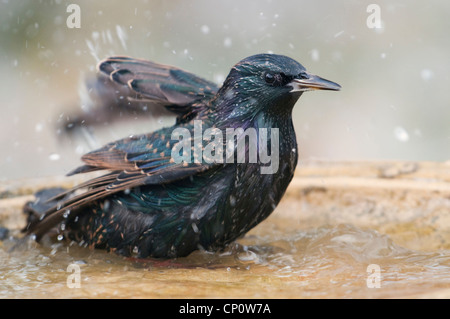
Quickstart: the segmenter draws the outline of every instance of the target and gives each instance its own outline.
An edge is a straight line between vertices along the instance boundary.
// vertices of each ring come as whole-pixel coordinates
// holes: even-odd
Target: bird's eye
[[[301,79],[308,79],[309,77],[307,73],[306,72],[302,72],[297,76]]]
[[[270,73],[266,73],[265,75],[265,79],[266,83],[271,84],[273,84],[275,80],[275,76],[274,75]]]

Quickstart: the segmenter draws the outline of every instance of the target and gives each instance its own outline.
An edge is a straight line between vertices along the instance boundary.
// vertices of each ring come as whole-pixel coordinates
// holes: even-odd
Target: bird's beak
[[[340,85],[334,82],[327,80],[315,75],[311,74],[305,72],[308,78],[295,78],[288,84],[294,88],[289,92],[291,93],[296,92],[300,92],[314,90],[331,90],[338,91],[342,88]]]

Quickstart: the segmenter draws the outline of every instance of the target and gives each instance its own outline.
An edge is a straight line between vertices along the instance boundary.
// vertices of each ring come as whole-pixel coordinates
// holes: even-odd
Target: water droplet
[[[311,55],[311,59],[316,62],[319,61],[320,57],[319,50],[317,49],[313,49],[313,51],[312,49],[310,53]]]
[[[394,130],[394,135],[398,141],[399,140],[401,142],[407,142],[409,139],[409,135],[407,131],[402,127],[396,127]]]
[[[60,159],[60,155],[56,153],[53,153],[49,155],[49,160],[54,161],[56,161]]]
[[[225,38],[223,43],[226,48],[230,48],[232,45],[232,39],[229,37],[227,37]]]
[[[238,259],[241,261],[247,262],[248,261],[255,261],[255,263],[259,259],[255,252],[247,250],[245,253],[242,253],[238,255]]]
[[[85,152],[83,145],[79,145],[75,148],[75,152],[78,154],[84,154]]]
[[[91,36],[94,41],[98,41],[100,37],[100,33],[98,31],[94,31]]]
[[[127,50],[127,47],[126,42],[128,38],[127,34],[126,33],[122,27],[118,25],[116,25],[116,32],[119,39],[123,48],[126,50]]]
[[[432,70],[428,69],[423,69],[420,74],[422,79],[425,81],[428,81],[432,79],[434,75],[434,72]]]
[[[109,200],[105,200],[104,202],[103,209],[104,211],[108,211],[110,207],[110,202]],[[125,189],[124,193],[126,191]]]
[[[229,198],[230,204],[233,208],[236,204],[236,198],[232,195],[231,194]]]
[[[342,33],[343,35],[345,31],[343,30],[339,32],[334,35],[334,38],[336,38],[342,35]]]
[[[202,25],[201,28],[201,32],[206,35],[207,34],[209,34],[210,30],[209,26],[205,25]]]
[[[213,75],[214,81],[216,83],[220,85],[224,82],[225,78],[225,76],[221,73],[217,73]]]

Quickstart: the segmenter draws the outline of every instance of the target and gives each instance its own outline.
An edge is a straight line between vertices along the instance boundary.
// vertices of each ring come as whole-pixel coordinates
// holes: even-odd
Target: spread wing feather
[[[41,218],[32,220],[25,230],[29,234],[35,234],[37,241],[48,231],[64,220],[65,213],[70,209],[76,209],[69,215],[74,218],[80,207],[118,192],[144,185],[154,185],[165,184],[176,181],[205,171],[216,165],[200,163],[175,163],[172,159],[170,152],[173,146],[177,141],[170,140],[170,129],[163,129],[153,133],[125,139],[110,143],[99,149],[83,156],[84,165],[72,171],[69,175],[105,170],[110,172],[104,175],[94,178],[67,191],[62,192],[47,201],[53,205],[42,214]],[[181,69],[144,60],[121,56],[106,58],[97,65],[99,76],[108,79],[116,85],[123,87],[127,99],[131,101],[144,101],[165,106],[168,110],[178,115],[177,124],[183,123],[187,125],[188,120],[206,106],[208,100],[214,97],[219,88],[213,83]]]
[[[166,135],[169,139],[171,134],[165,134],[167,129],[163,129],[152,134],[147,134],[125,139],[110,143],[99,149],[85,155],[81,158],[86,164],[70,173],[70,175],[97,170],[109,170],[109,173],[92,179],[57,195],[48,200],[56,203],[44,213],[43,217],[29,224],[26,229],[27,234],[35,234],[37,241],[48,231],[64,220],[64,216],[67,211],[87,205],[93,201],[98,200],[119,192],[145,185],[158,185],[170,183],[211,169],[216,164],[194,163],[175,163],[170,154],[172,146],[178,141],[165,139]],[[70,213],[70,218],[74,218],[79,210]],[[147,150],[142,153],[142,149]]]
[[[181,69],[171,66],[156,63],[149,61],[122,56],[118,56],[108,58],[100,62],[97,67],[99,72],[109,77],[110,80],[121,85],[126,86],[134,93],[132,99],[146,99],[156,103],[161,104],[171,111],[179,115],[184,115],[195,110],[195,103],[202,100],[206,100],[213,97],[217,92],[219,88],[216,84]]]

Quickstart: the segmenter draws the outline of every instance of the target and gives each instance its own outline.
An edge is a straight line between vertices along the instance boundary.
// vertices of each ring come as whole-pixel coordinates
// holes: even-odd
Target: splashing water
[[[286,232],[270,223],[256,235],[251,233],[237,243],[231,245],[224,251],[215,253],[198,251],[187,257],[163,262],[152,260],[132,261],[101,250],[91,250],[74,243],[65,244],[61,241],[47,247],[28,241],[17,250],[8,253],[10,245],[6,241],[0,250],[0,277],[1,281],[0,298],[13,297],[100,297],[119,295],[124,298],[131,297],[234,297],[274,297],[289,298],[326,297],[337,298],[360,297],[393,297],[412,296],[435,292],[450,285],[450,255],[447,251],[435,252],[420,252],[407,249],[397,245],[389,237],[372,230],[364,230],[347,224]],[[81,269],[81,289],[70,289],[65,285],[68,274],[65,269],[75,262]],[[379,289],[370,287],[369,280],[373,275],[368,271],[372,265],[379,269]]]

